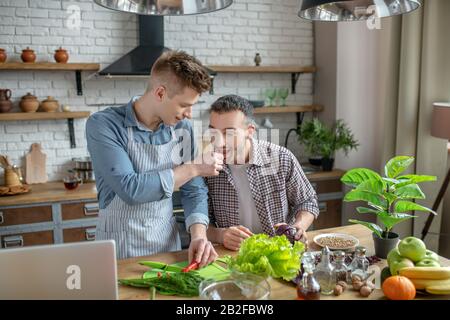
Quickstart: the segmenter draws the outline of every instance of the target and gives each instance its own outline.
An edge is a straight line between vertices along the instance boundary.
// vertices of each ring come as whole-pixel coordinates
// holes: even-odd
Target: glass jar
[[[303,265],[304,271],[302,278],[299,282],[297,286],[297,296],[299,300],[320,300],[320,286],[317,280],[315,279],[313,269],[313,264],[307,263]]]
[[[330,255],[331,253],[327,246],[322,249],[321,262],[317,265],[314,271],[314,276],[317,280],[319,284],[321,289],[321,293],[325,295],[331,295],[333,292],[335,284],[333,276],[333,272],[334,268],[330,261]]]
[[[355,255],[350,265],[351,280],[354,276],[358,276],[360,279],[364,281],[368,276],[368,272],[369,262],[367,258],[366,257],[366,248],[362,246],[358,246],[355,250]]]
[[[342,251],[338,251],[334,252],[334,258],[335,256],[333,267],[334,265],[333,276],[335,283],[342,281],[349,283],[350,281],[349,273],[349,269],[345,263],[345,253]]]

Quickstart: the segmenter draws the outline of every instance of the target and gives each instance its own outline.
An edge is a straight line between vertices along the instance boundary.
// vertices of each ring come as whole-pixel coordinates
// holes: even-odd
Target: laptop
[[[115,244],[113,240],[102,241],[84,242],[5,249],[0,249],[0,299],[69,300],[118,300],[117,267]]]

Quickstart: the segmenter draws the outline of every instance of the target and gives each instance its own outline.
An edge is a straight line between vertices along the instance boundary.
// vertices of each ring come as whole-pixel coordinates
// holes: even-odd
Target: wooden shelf
[[[317,69],[313,66],[302,67],[300,66],[236,66],[214,65],[206,66],[212,70],[221,73],[314,73]]]
[[[323,111],[324,107],[321,105],[306,105],[302,106],[294,106],[272,107],[264,107],[254,108],[254,114],[263,114],[284,113],[292,113],[313,112],[318,112]]]
[[[100,65],[96,63],[62,63],[40,62],[31,63],[15,62],[9,62],[7,63],[0,63],[0,70],[38,70],[42,71],[49,70],[54,70],[77,71],[77,70],[84,71],[99,71]]]
[[[298,66],[235,66],[231,65],[227,66],[223,65],[209,65],[208,68],[217,73],[291,73],[291,91],[293,94],[296,93],[296,85],[301,74],[308,73],[312,73],[316,72],[316,67],[312,66],[304,66],[306,67]]]
[[[90,112],[83,111],[85,112],[35,112],[27,113],[23,112],[13,113],[0,113],[0,121],[17,121],[40,120],[56,120],[67,119],[71,149],[76,147],[75,139],[74,122],[73,124],[74,119],[86,118],[90,116]]]
[[[74,119],[85,118],[89,117],[90,113],[89,111],[85,112],[32,112],[28,113],[24,112],[10,113],[0,113],[0,121],[16,121],[37,120],[49,120],[70,119]]]
[[[8,71],[6,70],[23,71],[29,70],[36,71],[75,71],[75,76],[77,93],[80,97],[83,93],[82,90],[81,71],[97,71],[100,69],[100,65],[97,63],[63,63],[41,62],[30,63],[16,62],[9,62],[7,63],[0,63],[0,70]]]

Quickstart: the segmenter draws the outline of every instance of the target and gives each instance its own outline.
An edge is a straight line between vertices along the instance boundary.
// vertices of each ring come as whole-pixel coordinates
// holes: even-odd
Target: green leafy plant
[[[389,233],[396,224],[417,217],[406,212],[415,211],[421,211],[430,213],[436,215],[434,211],[411,201],[417,199],[425,199],[425,195],[419,187],[418,183],[436,180],[436,176],[408,174],[410,175],[399,175],[404,171],[414,162],[414,157],[406,156],[398,156],[389,160],[386,164],[384,170],[384,177],[374,171],[364,168],[358,168],[348,171],[340,180],[345,184],[353,189],[345,195],[344,201],[348,202],[359,201],[366,201],[369,207],[358,207],[357,212],[364,214],[369,213],[377,216],[383,227],[373,223],[358,220],[350,219],[349,222],[364,225],[381,238],[387,238]]]
[[[241,244],[237,257],[226,256],[225,259],[230,269],[245,273],[251,273],[263,276],[271,276],[275,278],[282,278],[288,281],[296,277],[300,269],[300,259],[306,248],[302,242],[296,242],[292,245],[285,235],[269,237],[267,234],[256,234],[244,240]]]
[[[346,156],[349,152],[352,148],[356,150],[359,145],[347,124],[345,124],[343,120],[337,120],[332,127],[328,127],[315,117],[314,119],[304,122],[297,130],[299,142],[304,145],[307,152],[312,156],[317,155],[329,159],[333,158],[335,151],[343,150]]]

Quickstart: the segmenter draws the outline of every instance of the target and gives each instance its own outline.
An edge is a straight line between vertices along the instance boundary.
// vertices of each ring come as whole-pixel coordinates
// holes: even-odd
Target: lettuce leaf
[[[265,277],[270,276],[274,278],[280,278],[289,281],[296,277],[300,269],[300,260],[305,248],[303,242],[296,242],[293,246],[285,235],[270,237],[265,234],[257,234],[248,238],[241,243],[240,249],[236,257],[227,256],[226,260],[230,268],[241,272],[257,274]]]

